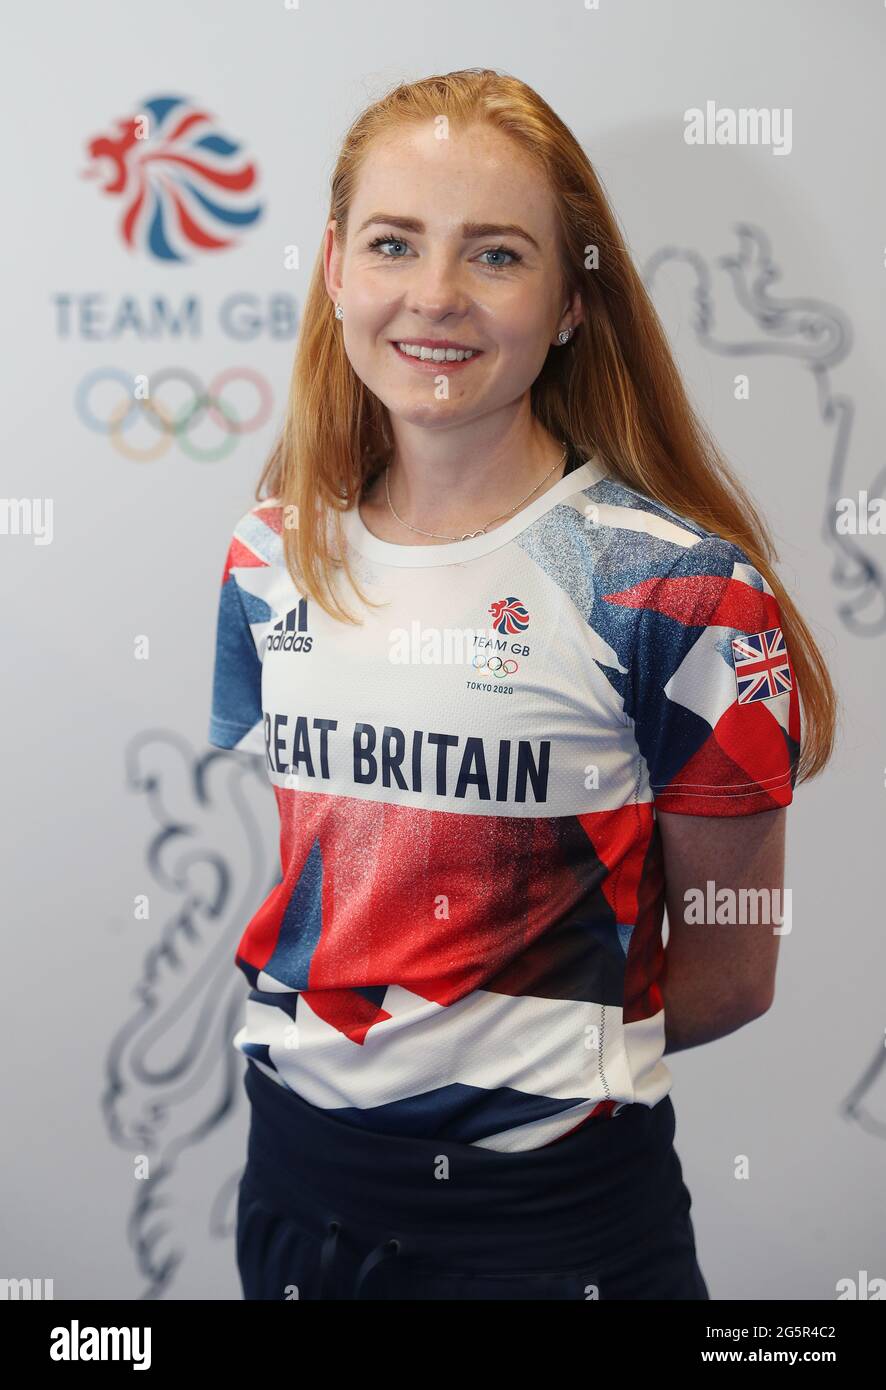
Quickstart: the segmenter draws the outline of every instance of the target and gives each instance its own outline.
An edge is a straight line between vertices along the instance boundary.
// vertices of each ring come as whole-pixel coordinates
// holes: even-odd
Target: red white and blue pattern
[[[721,817],[762,812],[791,803],[800,743],[799,691],[778,673],[790,660],[780,648],[775,693],[745,701],[737,696],[734,642],[748,661],[762,635],[781,634],[781,615],[768,583],[740,549],[616,480],[590,459],[504,527],[452,547],[385,546],[343,514],[355,575],[375,604],[356,626],[338,623],[296,589],[282,560],[283,508],[271,499],[242,516],[229,547],[219,606],[210,742],[261,755],[280,816],[280,879],[245,926],[235,960],[250,984],[244,1019],[233,1044],[275,1081],[347,1123],[390,1134],[446,1138],[506,1152],[538,1148],[627,1103],[656,1104],[669,1090],[662,998],[664,879],[658,812]],[[491,635],[512,674],[497,682],[470,663],[390,662],[391,633],[413,627],[486,633],[497,603],[507,627]]]
[[[83,177],[105,179],[101,192],[123,199],[120,233],[128,249],[138,248],[163,262],[187,262],[194,253],[216,252],[239,244],[238,232],[259,220],[262,205],[254,200],[257,171],[254,161],[244,155],[240,144],[220,128],[213,113],[181,96],[158,96],[141,103],[137,113],[118,120],[114,131],[92,138],[86,147],[92,162]]]
[[[739,704],[745,704],[757,700],[769,700],[792,689],[792,679],[785,640],[781,628],[774,628],[770,630],[734,639],[732,645]]]

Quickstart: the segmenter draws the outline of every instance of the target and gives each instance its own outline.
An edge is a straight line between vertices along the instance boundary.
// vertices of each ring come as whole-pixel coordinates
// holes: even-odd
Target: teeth
[[[474,354],[474,350],[465,349],[445,348],[432,349],[425,346],[419,346],[403,342],[398,342],[397,347],[406,354],[424,360],[432,360],[436,362],[451,361],[461,361],[471,358]]]

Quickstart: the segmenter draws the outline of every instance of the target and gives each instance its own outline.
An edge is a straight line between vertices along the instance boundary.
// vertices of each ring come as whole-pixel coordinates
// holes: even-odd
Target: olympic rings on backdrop
[[[145,400],[135,396],[133,379],[120,369],[109,367],[92,370],[80,383],[75,396],[75,405],[83,423],[95,431],[109,435],[116,449],[124,456],[137,461],[152,461],[166,452],[175,436],[184,452],[197,461],[214,462],[226,457],[235,448],[238,435],[259,429],[270,417],[274,399],[269,384],[259,372],[249,367],[232,367],[217,373],[205,391],[198,376],[185,368],[165,368],[146,375],[150,394]],[[233,406],[221,399],[220,392],[226,385],[240,379],[257,389],[259,405],[250,419],[239,420]],[[98,418],[90,403],[94,386],[104,380],[115,382],[123,388],[124,396],[105,421]],[[157,390],[173,379],[183,382],[192,393],[193,401],[175,414],[156,399]],[[192,425],[199,422],[208,411],[210,418],[226,433],[222,443],[214,447],[201,447],[191,442],[187,434]],[[160,431],[158,444],[139,449],[124,441],[124,432],[140,415]]]
[[[487,658],[482,654],[475,654],[472,660],[473,667],[479,670],[485,667],[490,674],[500,679],[504,679],[518,670],[518,663],[511,659],[504,660],[497,656],[491,656]]]

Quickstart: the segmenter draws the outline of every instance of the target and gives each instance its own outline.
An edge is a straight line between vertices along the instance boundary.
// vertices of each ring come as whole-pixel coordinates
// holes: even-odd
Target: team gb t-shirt
[[[799,695],[773,592],[741,549],[613,478],[596,453],[505,523],[474,539],[423,546],[392,544],[373,536],[354,507],[343,515],[352,567],[375,608],[363,608],[342,580],[341,594],[363,625],[339,623],[295,588],[283,562],[281,505],[272,499],[251,507],[235,528],[223,572],[209,742],[261,755],[280,811],[281,879],[246,925],[235,958],[251,987],[234,1045],[272,1079],[343,1122],[394,1135],[446,1138],[495,1150],[520,1151],[552,1143],[593,1117],[609,1117],[626,1103],[653,1105],[669,1092],[662,993],[664,885],[658,811],[715,817],[753,814],[791,803],[800,741]]]

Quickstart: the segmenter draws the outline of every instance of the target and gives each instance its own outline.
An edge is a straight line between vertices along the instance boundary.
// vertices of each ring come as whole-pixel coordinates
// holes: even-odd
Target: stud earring
[[[343,306],[338,302],[335,307],[335,316],[337,320],[342,320],[344,316]]]
[[[558,339],[561,344],[565,344],[570,339],[572,330],[570,329],[563,329],[558,335]]]

